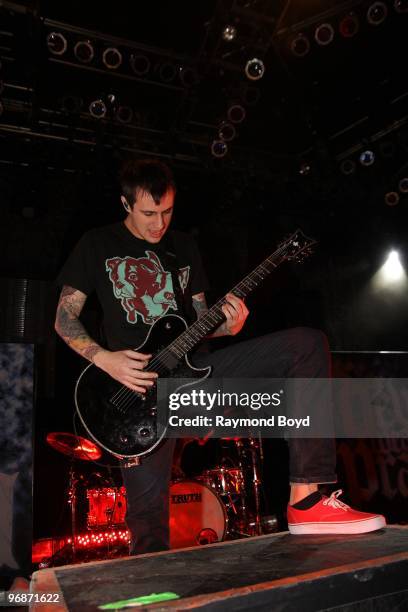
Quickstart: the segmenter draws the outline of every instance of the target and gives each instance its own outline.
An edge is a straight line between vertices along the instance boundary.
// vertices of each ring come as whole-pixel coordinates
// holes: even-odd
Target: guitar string
[[[213,328],[218,321],[219,312],[216,315],[216,321],[211,321],[210,311],[219,310],[226,300],[224,296],[204,315],[198,320],[194,322],[190,328],[181,333],[168,347],[159,353],[160,357],[156,356],[148,366],[152,368],[159,374],[166,371],[166,366],[160,362],[160,358],[169,355],[174,358],[174,352],[178,358],[182,358],[200,339],[202,331],[199,326],[205,326],[207,322],[205,319],[210,319],[210,324]],[[263,266],[272,265],[275,269],[280,262],[275,264],[273,260],[278,258],[287,246],[285,243],[280,247],[260,264],[231,290],[231,292],[238,291],[242,293],[241,286],[250,291],[259,284],[260,280],[251,277],[257,273],[262,281],[264,277],[256,271],[263,270]],[[114,395],[111,399],[112,402],[116,402],[116,407],[125,412],[132,402],[140,393],[123,385]],[[183,342],[182,337],[185,333],[194,336],[194,331],[198,331],[199,339],[196,338],[191,347],[186,339],[187,351],[183,345],[177,347],[177,342]],[[175,347],[179,352],[181,348],[181,355],[178,355],[177,350],[171,351]],[[266,267],[266,272],[267,276],[271,271]],[[254,287],[251,286],[251,280],[254,284]],[[307,247],[303,246],[302,250]]]
[[[250,283],[251,276],[256,273],[259,268],[263,269],[264,265],[270,265],[277,266],[272,259],[276,260],[284,249],[286,245],[281,245],[272,255],[267,258],[230,291],[233,292],[239,290],[242,294],[241,285],[248,290],[252,290]],[[140,395],[140,393],[123,386],[111,399],[122,412],[125,412],[134,399]],[[197,320],[190,328],[181,334],[163,351],[159,355],[163,357],[166,353],[173,357],[174,356],[171,350],[174,346],[182,352],[179,356],[175,350],[176,356],[180,358],[197,343],[201,338],[196,338],[191,347],[189,347],[188,341],[184,341],[187,346],[187,351],[186,351],[182,344],[179,348],[176,343],[181,342],[180,338],[186,333],[194,335],[195,328],[200,327]],[[210,311],[219,310],[221,306],[227,301],[224,296],[203,316],[199,319],[200,325],[204,326],[207,322],[205,318],[210,319],[211,328],[218,322],[217,315],[215,321],[211,321],[211,315]],[[160,361],[160,357],[156,357],[148,366],[152,368],[160,375],[162,365]],[[254,283],[255,287],[259,284],[259,280],[254,279]],[[268,274],[272,271],[266,267],[266,273]],[[202,330],[198,329],[199,337]],[[264,277],[259,275],[262,281]],[[249,287],[245,286],[249,281]]]
[[[132,390],[123,385],[115,395],[110,399],[122,412],[126,412],[128,408],[136,397],[141,395],[139,392]],[[230,291],[233,292],[238,290],[242,293],[240,286],[243,285],[246,289],[253,290],[250,285],[245,287],[246,283],[256,273],[259,268],[263,270],[264,266],[272,265],[275,269],[279,263],[276,265],[272,259],[277,259],[281,254],[287,245],[281,245],[272,255],[267,258]],[[181,341],[180,338],[186,333],[194,335],[195,328],[199,327],[197,320],[189,329],[183,332],[165,349],[158,354],[162,357],[167,353],[172,357],[174,356],[171,350],[176,344],[176,348],[182,351],[180,357],[176,351],[176,356],[180,358],[190,350],[198,341],[197,337],[190,348],[187,341],[185,341],[187,348],[187,352],[183,346],[178,347],[176,343]],[[218,322],[217,315],[215,321],[211,321],[211,316],[210,311],[219,310],[221,306],[226,302],[225,295],[204,315],[199,319],[200,324],[204,326],[207,322],[205,318],[210,319],[211,328]],[[160,357],[156,356],[148,366],[152,368],[159,374],[162,373],[161,369],[163,365],[160,361]],[[254,283],[255,287],[259,284],[259,280],[254,279]],[[266,275],[272,271],[266,267]],[[202,330],[198,329],[199,337]],[[264,277],[259,275],[262,281]],[[164,366],[163,373],[167,368]]]
[[[140,393],[129,389],[128,387],[124,386],[113,396],[111,400],[116,402],[120,400],[125,400],[125,404],[121,403],[119,407],[127,409],[129,403],[125,399],[132,399],[136,395]],[[200,318],[200,325],[195,325],[199,322],[197,321],[187,330],[185,332],[191,333],[194,326],[201,327],[205,328],[207,322],[210,322],[211,326],[214,326],[219,320],[212,321],[207,312],[206,314]],[[149,367],[154,368],[155,371],[160,374],[163,366],[158,357],[157,357],[150,362]],[[166,352],[173,356],[173,355],[170,349],[178,342],[180,343],[180,335],[163,351],[159,354],[163,357]],[[224,304],[226,301],[225,296],[211,308],[211,310],[218,309],[220,305]],[[179,346],[175,346],[179,351],[181,347],[181,350],[181,355],[176,354],[177,357],[181,358],[185,352],[185,348],[182,344],[180,348]],[[241,281],[232,291],[237,290],[241,284],[246,284],[247,277]],[[189,351],[192,347],[189,347],[188,341],[184,341]],[[251,289],[251,287],[247,285],[246,289]],[[203,330],[198,329],[198,331],[200,334]],[[204,320],[205,318],[210,319],[210,321]],[[207,334],[209,330],[207,328],[206,332]],[[217,313],[217,318],[220,313]],[[181,335],[183,335],[183,331]]]

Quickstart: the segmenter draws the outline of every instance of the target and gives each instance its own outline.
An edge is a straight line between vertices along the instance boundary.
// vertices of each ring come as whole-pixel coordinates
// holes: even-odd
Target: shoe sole
[[[299,524],[288,524],[289,532],[294,535],[317,534],[358,534],[365,533],[381,529],[386,527],[386,522],[383,516],[379,516],[363,520],[350,522],[324,523],[320,522]]]

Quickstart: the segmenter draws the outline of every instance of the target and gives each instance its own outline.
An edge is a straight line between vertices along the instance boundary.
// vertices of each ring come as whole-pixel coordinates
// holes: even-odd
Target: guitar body
[[[90,437],[101,447],[120,459],[134,459],[149,454],[162,442],[166,431],[165,427],[160,428],[157,419],[157,389],[155,385],[143,395],[132,391],[92,364],[89,364],[81,374],[76,384],[75,395],[76,408],[82,423]],[[150,363],[155,362],[155,357],[163,354],[166,348],[189,327],[183,318],[177,315],[166,315],[153,324],[143,344],[134,350],[152,355]],[[170,354],[166,360],[160,359],[160,377],[196,378],[198,382],[210,376],[212,367],[196,368],[190,364],[187,354],[179,359]]]
[[[79,416],[88,434],[98,445],[117,457],[135,462],[140,458],[154,451],[163,440],[167,429],[167,413],[161,423],[157,417],[157,386],[153,385],[145,394],[136,393],[116,381],[91,363],[82,373],[78,380],[75,391],[75,402]],[[148,365],[152,371],[158,372],[160,377],[164,377],[197,379],[197,383],[211,375],[211,366],[199,369],[192,366],[187,355],[197,343],[226,319],[221,306],[228,300],[224,296],[195,322],[189,328],[183,318],[177,315],[167,315],[159,319],[151,327],[144,343],[134,350],[153,355]],[[306,236],[298,229],[269,256],[229,292],[243,299],[279,265],[285,261],[299,261],[310,254],[311,250],[316,241]],[[192,385],[190,380],[176,390]]]

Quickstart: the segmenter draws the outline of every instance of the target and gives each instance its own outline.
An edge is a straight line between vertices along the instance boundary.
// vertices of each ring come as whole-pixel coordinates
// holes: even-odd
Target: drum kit
[[[261,498],[263,451],[262,438],[235,438],[229,441],[229,449],[220,458],[217,466],[204,470],[193,478],[186,477],[180,467],[174,472],[169,494],[170,510],[170,547],[174,548],[201,545],[278,531],[276,516],[261,516]],[[99,473],[93,474],[94,480],[85,477],[74,470],[75,461],[97,461],[102,455],[101,449],[90,440],[70,433],[54,432],[47,435],[47,443],[54,449],[72,459],[69,474],[68,497],[71,521],[71,560],[75,563],[79,487],[85,490],[87,503],[86,530],[108,530],[125,528],[126,504],[126,491],[124,486],[116,486],[112,479],[105,478]],[[183,440],[184,446],[194,439]],[[82,525],[84,513],[80,507]],[[205,447],[205,441],[199,441],[200,445]]]

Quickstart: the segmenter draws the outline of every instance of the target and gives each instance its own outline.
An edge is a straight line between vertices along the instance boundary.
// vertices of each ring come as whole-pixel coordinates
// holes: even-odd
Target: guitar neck
[[[171,351],[177,358],[181,358],[195,347],[200,341],[217,327],[225,320],[225,316],[222,310],[222,306],[227,302],[225,295],[186,330],[175,339],[167,349]],[[268,257],[241,281],[232,288],[230,292],[240,298],[244,298],[250,293],[276,268],[286,259],[283,248],[278,248],[273,254]]]

